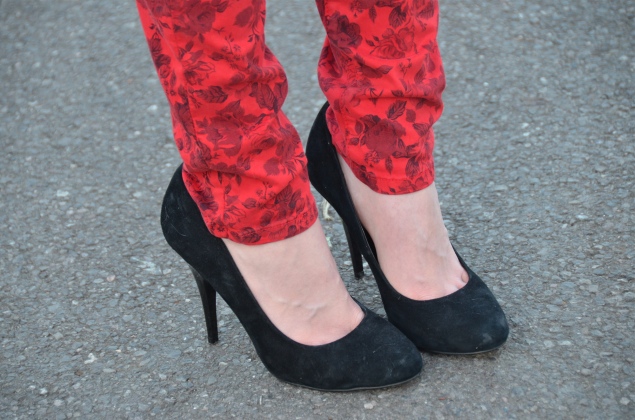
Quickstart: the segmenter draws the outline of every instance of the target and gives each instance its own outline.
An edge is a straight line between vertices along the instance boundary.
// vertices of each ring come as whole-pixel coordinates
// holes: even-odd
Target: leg
[[[320,84],[331,105],[327,113],[327,122],[337,151],[344,162],[343,170],[360,218],[374,240],[382,269],[396,290],[412,299],[423,300],[445,296],[463,287],[468,278],[451,247],[443,222],[435,186],[432,152],[434,141],[432,126],[442,113],[441,94],[446,83],[436,40],[438,21],[438,5],[436,0],[372,0],[368,1],[318,0],[318,6],[327,34],[318,69]]]
[[[211,233],[218,237],[231,239],[236,242],[255,244],[267,243],[290,237],[307,229],[316,221],[317,213],[306,175],[306,162],[298,134],[281,110],[287,91],[287,81],[283,68],[264,43],[265,2],[260,0],[235,0],[231,2],[219,0],[137,0],[138,8],[154,62],[172,111],[174,137],[184,163],[184,183],[196,202]]]
[[[361,309],[348,295],[326,243],[320,224],[316,223],[317,211],[306,174],[306,161],[298,135],[281,110],[287,88],[285,72],[264,42],[265,2],[260,0],[202,1],[137,0],[138,8],[154,62],[171,107],[175,139],[184,162],[183,179],[190,195],[196,203],[210,232],[223,239],[250,289],[269,318],[289,338],[305,344],[324,344],[345,336],[359,324],[363,316]]]

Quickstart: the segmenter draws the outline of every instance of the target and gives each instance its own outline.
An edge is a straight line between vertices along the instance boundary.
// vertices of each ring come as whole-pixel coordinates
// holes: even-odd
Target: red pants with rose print
[[[186,187],[197,204],[211,233],[240,243],[259,244],[280,240],[307,230],[316,221],[317,209],[309,186],[305,157],[298,134],[281,109],[287,93],[287,81],[283,68],[266,45],[264,37],[265,0],[137,0],[141,20],[158,74],[170,104],[175,140],[184,162],[183,175]],[[432,153],[434,141],[432,126],[442,112],[441,96],[445,81],[436,39],[438,20],[438,0],[317,0],[318,9],[327,34],[318,65],[319,83],[330,104],[326,119],[336,148],[358,178],[375,191],[387,194],[410,193],[427,187],[434,179]]]

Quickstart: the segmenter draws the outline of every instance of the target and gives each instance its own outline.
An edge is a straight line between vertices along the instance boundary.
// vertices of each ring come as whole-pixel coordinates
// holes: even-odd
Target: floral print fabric
[[[317,209],[310,190],[305,157],[298,134],[281,110],[287,91],[287,80],[281,65],[264,43],[265,2],[261,0],[138,0],[137,4],[154,63],[171,107],[174,137],[184,163],[183,176],[186,187],[197,204],[210,231],[215,236],[249,244],[266,243],[290,237],[309,228],[317,219]]]
[[[335,147],[359,179],[375,191],[387,194],[402,194],[422,190],[434,181],[433,152],[434,138],[432,126],[440,116],[443,108],[441,95],[446,83],[436,38],[438,23],[438,0],[316,0],[327,34],[318,68],[319,83],[331,105],[327,113],[327,120]]]
[[[211,233],[215,236],[249,244],[267,243],[293,236],[309,228],[318,217],[306,170],[306,160],[298,134],[281,110],[287,91],[286,75],[279,62],[267,47],[264,40],[265,0],[137,0],[141,20],[155,66],[171,108],[174,137],[184,163],[183,178]],[[318,67],[320,85],[331,104],[327,115],[335,146],[360,179],[375,191],[391,194],[414,192],[429,185],[434,179],[432,159],[433,136],[431,126],[441,115],[444,80],[436,39],[438,15],[436,0],[316,0],[327,35]]]

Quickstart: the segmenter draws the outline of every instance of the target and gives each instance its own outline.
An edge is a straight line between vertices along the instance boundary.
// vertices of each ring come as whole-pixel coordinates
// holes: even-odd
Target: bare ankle
[[[225,242],[249,288],[265,313],[278,329],[290,338],[301,343],[309,345],[326,344],[344,336],[354,329],[361,321],[363,314],[361,310],[350,297],[342,281],[327,244],[320,224],[317,223],[305,232],[285,240],[263,245],[243,245],[226,240]]]
[[[460,264],[451,246],[446,228],[443,223],[437,190],[434,183],[424,189],[413,193],[400,195],[387,195],[376,193],[357,179],[345,162],[340,158],[345,178],[360,220],[372,237],[376,247],[378,261],[391,284],[398,292],[414,299],[424,300],[445,296],[463,287],[469,276]]]

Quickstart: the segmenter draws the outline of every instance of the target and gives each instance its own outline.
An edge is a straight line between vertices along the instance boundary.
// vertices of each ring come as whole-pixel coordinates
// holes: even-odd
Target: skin
[[[318,345],[332,342],[347,335],[359,325],[363,318],[363,312],[350,296],[341,278],[327,243],[320,223],[316,222],[306,231],[287,239],[262,245],[246,245],[223,239],[251,291],[265,313],[277,328],[288,337],[297,342],[308,345]]]
[[[344,161],[340,158],[347,185],[360,219],[374,241],[382,270],[393,287],[404,296],[417,300],[428,300],[449,295],[463,287],[470,277],[460,264],[451,246],[446,228],[443,223],[436,187],[434,183],[422,190],[410,194],[388,195],[375,192],[358,180]]]

